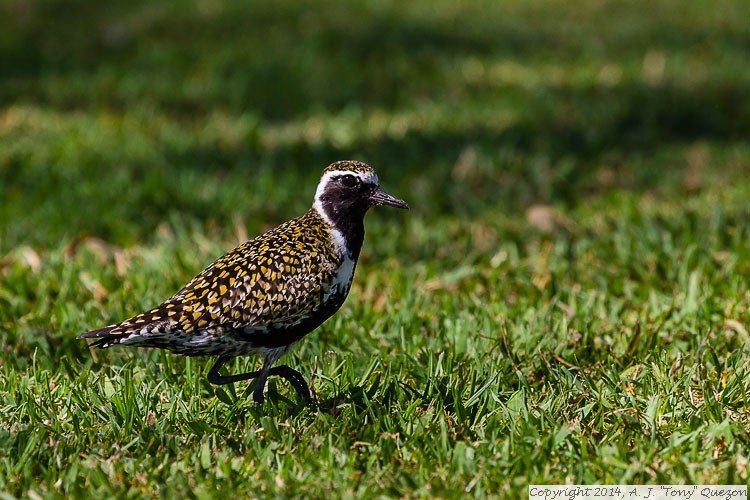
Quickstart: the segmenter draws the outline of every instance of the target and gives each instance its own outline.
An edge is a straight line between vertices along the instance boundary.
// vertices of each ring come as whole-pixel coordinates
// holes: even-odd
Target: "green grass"
[[[0,5],[0,487],[5,497],[392,497],[525,496],[531,483],[747,483],[750,448],[750,142],[749,3],[741,1],[563,2],[542,1],[400,2],[174,2],[115,2],[102,9],[89,2],[11,1]],[[289,384],[272,378],[266,404],[254,405],[247,383],[215,388],[204,379],[212,360],[141,350],[90,351],[75,335],[154,306],[231,246],[308,209],[320,171],[328,162],[347,158],[366,160],[377,168],[384,189],[409,201],[411,212],[377,209],[367,216],[367,238],[351,295],[340,313],[301,343],[287,361],[311,379],[321,411],[302,408]],[[249,369],[256,360],[240,358],[229,369]]]

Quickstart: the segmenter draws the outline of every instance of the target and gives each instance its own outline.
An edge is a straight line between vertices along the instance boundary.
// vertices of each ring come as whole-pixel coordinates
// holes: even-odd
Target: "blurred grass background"
[[[48,247],[63,238],[93,233],[115,244],[132,244],[151,235],[158,224],[172,216],[226,227],[239,214],[254,233],[266,222],[288,217],[307,207],[319,170],[333,159],[359,157],[374,164],[394,189],[410,186],[415,207],[424,217],[482,217],[491,212],[514,214],[535,203],[574,205],[609,189],[670,189],[687,176],[686,172],[724,177],[743,172],[746,130],[750,129],[749,72],[742,70],[748,51],[745,4],[737,1],[703,2],[662,1],[643,3],[582,1],[568,7],[555,2],[345,2],[113,2],[102,8],[85,1],[61,2],[5,1],[0,41],[2,123],[1,178],[3,189],[1,250],[7,251],[21,242]],[[721,165],[721,175],[705,167],[709,163]]]
[[[143,471],[149,457],[188,464],[172,485],[173,469],[159,469],[135,489],[153,494],[159,484],[181,494],[197,487],[259,493],[242,479],[290,494],[298,492],[381,493],[393,496],[522,493],[529,482],[747,482],[748,314],[750,161],[750,3],[739,0],[699,1],[325,1],[232,2],[219,0],[110,2],[5,0],[0,5],[0,312],[5,390],[0,433],[6,470],[0,488],[15,493],[127,492],[129,473]],[[352,158],[374,165],[386,190],[409,201],[408,214],[383,211],[367,216],[368,235],[353,293],[342,313],[300,345],[299,362],[308,374],[317,354],[329,356],[317,369],[328,397],[372,398],[381,408],[350,408],[340,415],[297,418],[282,409],[256,409],[241,395],[218,393],[227,408],[218,410],[213,388],[201,385],[203,362],[139,351],[94,353],[102,379],[88,380],[89,351],[74,335],[156,304],[228,248],[309,208],[321,168],[333,161]],[[80,413],[87,405],[108,404],[113,385],[149,395],[131,403],[143,416],[155,415],[161,437]],[[221,485],[221,474],[211,476],[211,452],[217,448],[265,463],[269,473],[232,468],[240,483]],[[46,394],[50,378],[62,389],[48,397],[61,429],[25,407],[26,392]],[[171,401],[188,400],[192,416],[174,417],[154,395],[168,379]],[[66,437],[68,444],[26,448],[20,436]],[[130,465],[99,463],[140,435],[142,444],[128,444]],[[330,451],[330,472],[318,450],[351,449],[354,463]],[[286,424],[316,446],[286,441]],[[67,397],[83,384],[107,394]],[[278,439],[240,436],[262,426]],[[718,397],[683,400],[684,394],[710,390]],[[415,419],[432,422],[409,442]],[[298,471],[322,466],[319,482]],[[362,358],[382,356],[369,370],[362,374]],[[464,394],[469,379],[486,388]],[[366,464],[377,478],[361,479]],[[234,417],[246,427],[224,428]],[[363,451],[359,442],[383,442]],[[58,465],[74,455],[72,469]]]

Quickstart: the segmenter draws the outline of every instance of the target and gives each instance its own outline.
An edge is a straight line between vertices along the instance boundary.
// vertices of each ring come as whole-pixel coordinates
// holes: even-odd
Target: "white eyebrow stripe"
[[[333,170],[325,173],[321,178],[319,185],[327,184],[333,176],[334,177],[341,176],[349,174],[358,177],[365,183],[379,184],[379,180],[377,174],[373,171],[365,171],[363,172],[347,170]]]

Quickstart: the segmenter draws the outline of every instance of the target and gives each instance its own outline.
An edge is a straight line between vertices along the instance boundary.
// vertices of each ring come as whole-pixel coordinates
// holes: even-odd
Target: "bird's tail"
[[[96,347],[103,349],[110,347],[119,343],[122,337],[122,333],[111,333],[118,325],[111,325],[106,327],[84,333],[78,336],[77,339],[84,339],[93,338],[98,340],[89,345]]]

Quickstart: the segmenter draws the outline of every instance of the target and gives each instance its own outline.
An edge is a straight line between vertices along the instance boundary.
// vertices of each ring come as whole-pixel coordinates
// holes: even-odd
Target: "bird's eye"
[[[355,176],[350,174],[345,175],[341,177],[341,182],[344,186],[349,187],[354,187],[359,183],[359,179]]]

